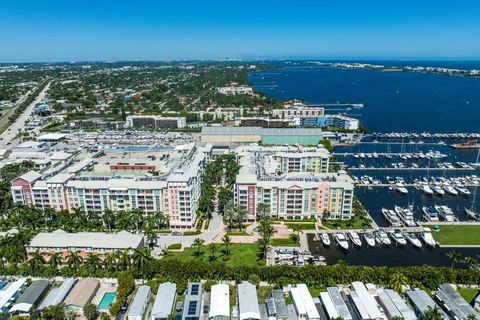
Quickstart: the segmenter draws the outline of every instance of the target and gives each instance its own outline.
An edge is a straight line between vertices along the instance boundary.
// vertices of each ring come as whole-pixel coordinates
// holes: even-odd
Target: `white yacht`
[[[394,210],[390,210],[388,209],[382,208],[382,213],[385,219],[389,222],[392,227],[398,227],[402,224],[401,223],[397,215]]]
[[[326,246],[329,246],[331,243],[329,235],[326,233],[322,233],[321,235],[321,239],[322,243]]]
[[[456,189],[449,185],[446,185],[443,187],[445,191],[452,195],[458,195],[458,191]]]
[[[439,220],[438,216],[438,212],[436,208],[434,207],[422,207],[422,210],[424,214],[423,216],[424,216],[425,221],[432,222],[438,222]]]
[[[455,188],[460,194],[465,195],[469,195],[472,193],[469,190],[462,185],[456,185]]]
[[[399,182],[395,185],[397,191],[398,191],[403,194],[407,194],[408,193],[408,189],[405,187],[403,183]]]
[[[399,229],[395,229],[390,235],[393,240],[394,240],[396,244],[401,245],[406,245],[406,240],[402,233]]]
[[[445,192],[441,186],[437,184],[433,184],[431,187],[432,190],[439,195],[443,195],[442,196],[446,193]]]
[[[375,238],[373,234],[371,233],[365,233],[364,232],[363,237],[366,242],[368,246],[373,247],[375,246]]]
[[[411,210],[407,208],[403,208],[398,206],[395,206],[395,211],[400,219],[403,223],[404,225],[408,227],[412,227],[416,226],[416,224],[414,220],[414,216]]]
[[[360,237],[357,232],[351,231],[348,234],[350,239],[354,245],[361,247],[362,245],[362,243]]]
[[[436,246],[436,242],[433,237],[429,228],[424,228],[424,230],[421,234],[421,237],[423,241],[424,241],[427,246],[434,247]]]
[[[378,229],[375,233],[375,238],[378,244],[381,245],[390,245],[391,243],[391,241],[388,236],[386,232],[381,229]]]
[[[450,208],[445,205],[440,205],[442,206],[436,205],[434,207],[437,211],[439,216],[445,221],[447,222],[451,222],[455,221],[455,216]]]
[[[337,233],[335,236],[335,240],[336,242],[342,249],[347,250],[348,250],[349,246],[348,242],[344,234],[342,233]]]
[[[420,186],[420,188],[425,194],[432,195],[434,192],[427,183],[422,183]]]
[[[406,237],[407,241],[410,242],[411,245],[415,247],[420,248],[422,247],[422,243],[421,242],[418,238],[414,233],[407,233],[405,237]]]

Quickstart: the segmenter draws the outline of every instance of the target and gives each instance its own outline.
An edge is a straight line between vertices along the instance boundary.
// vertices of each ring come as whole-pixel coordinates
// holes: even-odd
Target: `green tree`
[[[204,246],[205,240],[199,238],[195,238],[193,243],[192,246],[192,247],[197,248],[196,255],[198,258],[202,253],[202,249]]]
[[[433,308],[431,307],[427,308],[429,309],[425,311],[425,319],[428,320],[443,320],[444,318],[440,309],[436,304]]]
[[[396,291],[400,293],[403,293],[404,291],[404,286],[408,285],[408,279],[403,273],[397,272],[391,276],[390,282],[390,286]]]
[[[224,250],[223,250],[225,255],[229,255],[231,252],[230,248],[231,244],[231,237],[226,234],[225,234],[222,240],[224,246]]]
[[[451,268],[453,268],[455,263],[459,263],[462,262],[462,255],[459,253],[455,251],[451,251],[446,254],[448,258],[452,261],[451,266]]]
[[[98,313],[98,309],[96,305],[91,303],[88,303],[84,305],[83,309],[83,313],[85,317],[89,320],[93,320],[97,318]]]
[[[79,268],[82,264],[83,262],[83,258],[79,255],[79,251],[74,252],[72,251],[68,253],[70,254],[69,255],[67,259],[67,263],[68,267],[75,270]]]
[[[44,310],[43,308],[40,318],[40,320],[63,320],[66,318],[65,309],[65,305],[63,304],[56,304],[58,305],[53,305],[45,308]]]
[[[37,250],[31,254],[31,256],[28,262],[31,269],[35,272],[42,268],[45,264],[45,260],[42,254]]]
[[[216,257],[217,247],[214,243],[210,243],[208,246],[209,254],[209,260],[212,261],[216,260]]]

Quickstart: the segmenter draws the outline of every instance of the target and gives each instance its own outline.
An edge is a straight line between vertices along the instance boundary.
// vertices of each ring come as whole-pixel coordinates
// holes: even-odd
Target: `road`
[[[34,87],[34,88],[30,90],[27,92],[15,102],[14,107],[13,107],[7,111],[6,111],[2,117],[0,117],[0,128],[1,128],[8,123],[10,115],[16,110],[18,106],[24,102],[33,91],[37,89],[37,87]]]
[[[9,126],[9,128],[0,135],[1,140],[0,141],[0,147],[6,146],[8,142],[9,143],[18,135],[19,131],[24,128],[26,122],[32,112],[35,105],[41,101],[44,97],[50,85],[51,81],[50,81],[39,94],[34,100],[24,111],[15,121],[14,123]],[[25,101],[26,96],[21,98]]]
[[[223,224],[222,220],[222,216],[215,212],[214,212],[211,219],[208,230],[199,235],[187,236],[174,236],[170,234],[160,235],[157,240],[157,245],[154,249],[154,255],[156,256],[160,254],[162,250],[172,244],[177,243],[181,243],[183,247],[190,247],[193,243],[196,238],[204,239],[207,243],[213,240],[219,233],[219,231]]]

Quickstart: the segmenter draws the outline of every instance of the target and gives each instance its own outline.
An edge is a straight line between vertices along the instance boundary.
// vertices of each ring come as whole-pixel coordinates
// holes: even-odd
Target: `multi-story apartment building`
[[[246,208],[248,219],[255,220],[257,213],[257,207],[260,202],[269,205],[270,215],[279,218],[289,218],[298,219],[314,217],[320,218],[325,215],[331,219],[350,219],[352,215],[352,208],[354,184],[352,179],[345,172],[333,173],[328,173],[328,152],[323,149],[312,150],[312,147],[306,150],[283,147],[287,150],[275,150],[275,148],[249,147],[250,148],[241,147],[236,150],[238,159],[241,168],[234,187],[234,200],[236,204]]]
[[[286,119],[273,119],[266,117],[236,117],[235,120],[235,126],[252,127],[275,128],[283,128],[294,127],[296,124],[294,120]]]
[[[253,88],[245,85],[242,85],[238,86],[234,84],[230,86],[220,87],[216,88],[216,92],[220,94],[229,95],[238,95],[236,94],[252,95],[253,93]]]
[[[58,174],[47,180],[37,179],[31,186],[30,198],[20,197],[15,193],[18,184],[12,187],[12,191],[14,202],[25,204],[34,205],[43,210],[49,206],[57,210],[79,208],[86,212],[88,211],[103,212],[108,209],[115,211],[125,211],[133,209],[139,209],[145,214],[152,214],[158,212],[162,212],[169,216],[171,228],[191,228],[195,223],[204,165],[211,159],[211,145],[201,147],[191,144],[186,150],[182,150],[182,156],[166,161],[167,167],[157,176],[132,172],[126,173],[96,172],[90,175]]]
[[[323,116],[324,114],[324,108],[316,107],[306,107],[302,105],[302,107],[291,107],[280,109],[273,109],[271,114],[275,117],[282,119],[293,119],[299,117]]]
[[[186,127],[186,117],[165,117],[153,115],[134,115],[126,117],[126,127],[143,128],[153,129],[170,128],[182,128]]]

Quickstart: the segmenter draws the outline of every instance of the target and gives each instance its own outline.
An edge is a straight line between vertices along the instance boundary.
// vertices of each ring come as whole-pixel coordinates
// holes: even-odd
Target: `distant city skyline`
[[[248,60],[271,59],[396,59],[480,60],[480,1],[401,1],[396,2],[362,1],[345,1],[338,3],[315,1],[304,1],[300,4],[289,1],[244,1],[239,3],[210,1],[195,2],[187,1],[165,4],[157,1],[103,1],[96,3],[54,1],[34,2],[21,0],[0,3],[0,63],[28,62],[162,60],[218,60],[228,58]]]

